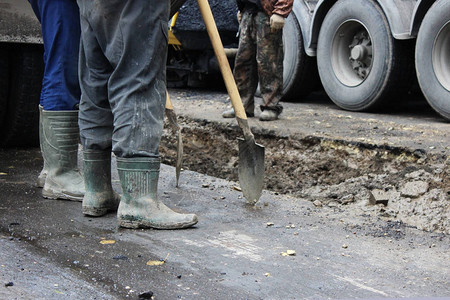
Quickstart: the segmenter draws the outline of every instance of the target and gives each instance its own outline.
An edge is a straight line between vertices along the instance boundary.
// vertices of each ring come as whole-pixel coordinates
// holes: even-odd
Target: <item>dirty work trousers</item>
[[[240,35],[238,51],[235,60],[234,75],[238,89],[246,111],[250,112],[254,111],[254,97],[259,81],[260,90],[264,105],[261,106],[261,110],[270,109],[281,113],[282,107],[279,103],[282,95],[283,83],[283,63],[284,55],[282,37],[282,30],[272,33],[270,30],[270,18],[263,12],[243,11],[240,27]]]
[[[74,0],[28,0],[41,24],[41,29],[44,47],[44,71],[41,94],[40,103],[44,110],[51,111],[71,110],[76,109],[80,99],[80,89],[78,79],[78,56],[80,36],[80,23],[78,6]]]
[[[166,94],[165,73],[168,39],[169,0],[78,0],[81,20],[80,69],[80,82],[82,93],[80,105],[79,120],[81,142],[86,150],[102,150],[111,149],[119,157],[155,157],[159,155],[158,150],[162,133]]]

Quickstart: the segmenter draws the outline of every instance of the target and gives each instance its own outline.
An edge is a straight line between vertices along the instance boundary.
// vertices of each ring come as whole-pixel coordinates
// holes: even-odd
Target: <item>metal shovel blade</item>
[[[259,199],[263,190],[265,168],[264,164],[265,150],[264,146],[256,143],[253,140],[249,141],[238,137],[239,149],[239,167],[238,171],[239,181],[244,196],[250,204],[255,204]]]
[[[168,119],[170,125],[173,131],[175,131],[177,135],[177,151],[176,174],[176,185],[178,188],[179,184],[179,180],[183,159],[183,144],[182,139],[181,128],[178,123],[177,121],[177,117],[174,111],[174,109],[171,101],[168,92],[166,92],[166,104],[165,113]]]

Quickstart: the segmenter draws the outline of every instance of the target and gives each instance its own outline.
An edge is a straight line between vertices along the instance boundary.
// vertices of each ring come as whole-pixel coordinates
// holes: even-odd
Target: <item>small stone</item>
[[[349,245],[345,244],[341,246],[343,247],[341,248],[347,249],[349,247],[347,246]]]
[[[113,259],[118,260],[128,260],[128,257],[123,255],[117,255],[113,257]]]
[[[148,292],[144,292],[140,294],[139,293],[139,298],[140,300],[143,299],[152,299],[153,295],[153,292],[151,291],[146,291]]]
[[[317,207],[322,207],[323,204],[322,203],[320,200],[316,200],[312,203]]]
[[[429,186],[428,182],[420,181],[412,181],[406,183],[401,190],[401,196],[406,197],[416,198],[424,194],[428,191]]]
[[[354,195],[350,194],[348,195],[347,195],[341,198],[341,202],[344,206],[345,205],[349,203],[351,203],[355,201],[354,199]]]

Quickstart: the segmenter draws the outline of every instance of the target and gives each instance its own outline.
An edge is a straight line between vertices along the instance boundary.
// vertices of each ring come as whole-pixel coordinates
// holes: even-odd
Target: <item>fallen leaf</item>
[[[165,259],[161,261],[162,260],[156,260],[158,261],[151,260],[146,263],[146,265],[153,266],[158,266],[163,265],[166,261],[170,254],[171,253],[168,253]]]
[[[102,240],[101,239],[100,244],[105,244],[103,245],[109,244],[113,244],[117,241],[113,240]]]
[[[153,266],[157,266],[162,265],[166,262],[164,261],[153,261],[151,260],[147,262],[146,265]]]

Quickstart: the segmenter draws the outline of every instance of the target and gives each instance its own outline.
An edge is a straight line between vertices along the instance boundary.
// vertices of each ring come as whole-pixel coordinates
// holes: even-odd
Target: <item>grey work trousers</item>
[[[80,11],[81,36],[79,65],[81,96],[79,116],[80,136],[84,149],[95,150],[104,150],[111,149],[119,157],[152,157],[159,156],[159,146],[162,133],[166,94],[166,67],[168,36],[169,0],[78,0]]]

